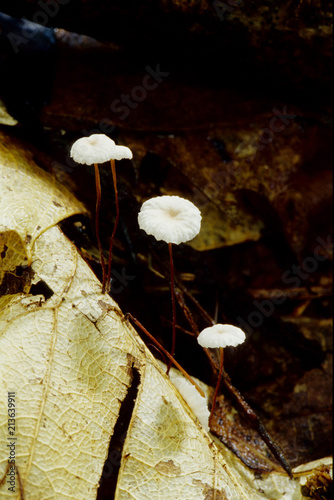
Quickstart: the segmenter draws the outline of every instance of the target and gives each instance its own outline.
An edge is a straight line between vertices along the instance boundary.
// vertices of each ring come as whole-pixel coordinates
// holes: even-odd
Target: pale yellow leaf
[[[1,98],[0,99],[0,124],[3,124],[9,126],[13,126],[17,124],[18,122],[9,114],[5,105]]]
[[[34,163],[31,153],[24,148],[19,142],[10,138],[0,130],[0,215],[0,233],[14,230],[23,242],[28,266],[31,262],[31,252],[36,239],[46,230],[69,216],[86,211],[84,207],[65,187],[61,185],[52,177]],[[19,245],[17,238],[10,234],[0,239],[0,245],[4,245],[8,238],[10,245]],[[0,246],[0,253],[4,250]]]

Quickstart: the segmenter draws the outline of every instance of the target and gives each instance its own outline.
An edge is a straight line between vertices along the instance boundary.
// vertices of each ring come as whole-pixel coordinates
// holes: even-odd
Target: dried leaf
[[[3,234],[9,231],[8,242],[12,245],[20,245],[11,231],[15,231],[23,244],[26,255],[26,264],[30,265],[32,261],[32,249],[37,238],[47,230],[65,218],[78,213],[86,213],[84,207],[65,187],[58,184],[55,179],[36,166],[32,160],[32,155],[17,141],[11,139],[0,131],[0,171],[1,187],[0,210],[1,216],[0,229]],[[14,263],[8,262],[8,256],[6,261],[1,264],[7,266],[7,271],[12,271]],[[3,240],[1,252],[5,250]]]
[[[1,98],[0,99],[0,124],[11,126],[13,126],[17,124],[17,122],[8,112],[6,107]]]

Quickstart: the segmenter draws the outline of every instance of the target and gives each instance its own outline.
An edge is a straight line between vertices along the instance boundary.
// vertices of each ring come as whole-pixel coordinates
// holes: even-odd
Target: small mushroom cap
[[[124,146],[119,146],[115,144],[115,142],[104,134],[92,134],[91,136],[78,139],[72,146],[70,153],[70,155],[77,163],[90,165],[93,164],[99,164],[113,159],[118,160],[125,158],[132,159],[132,153],[130,149]]]
[[[208,409],[206,399],[200,395],[196,388],[187,380],[183,377],[176,375],[171,372],[170,375],[170,379],[181,395],[193,412],[205,430],[209,433],[209,426],[208,424],[210,413]]]
[[[236,346],[244,342],[246,338],[245,333],[239,328],[235,326],[226,324],[217,324],[210,327],[206,328],[201,332],[197,338],[198,343],[203,347],[208,348],[217,348],[231,346]]]
[[[120,146],[115,144],[113,152],[113,156],[111,159],[117,160],[126,159],[132,159],[133,155],[131,150],[127,147],[123,146]]]
[[[138,222],[141,229],[145,230],[147,234],[152,235],[158,240],[178,244],[191,240],[199,233],[201,224],[201,214],[197,207],[190,201],[178,196],[166,196],[168,195],[148,199],[142,206],[138,216]]]

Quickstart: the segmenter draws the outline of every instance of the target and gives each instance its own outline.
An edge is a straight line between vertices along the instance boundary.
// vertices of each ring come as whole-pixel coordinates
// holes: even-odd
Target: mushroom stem
[[[101,186],[100,179],[98,163],[97,165],[95,162],[94,167],[95,175],[96,191],[97,197],[96,201],[95,220],[95,224],[96,236],[99,250],[100,254],[100,259],[102,270],[102,290],[104,294],[106,279],[106,272],[105,263],[103,255],[99,232],[99,216],[101,200]]]
[[[293,477],[292,470],[290,464],[284,456],[283,452],[279,446],[271,437],[264,426],[260,419],[249,405],[245,400],[241,394],[232,384],[228,374],[224,370],[223,375],[223,383],[242,411],[244,411],[252,425],[257,430],[264,441],[268,447],[275,457],[280,463],[291,479]]]
[[[136,318],[129,313],[125,313],[125,319],[129,318],[137,327],[141,329],[143,333],[149,337],[157,346],[179,370],[187,379],[191,384],[195,387],[202,397],[206,397],[203,391],[198,385],[191,377],[183,368],[174,358],[157,340]]]
[[[197,325],[189,308],[185,302],[183,291],[179,289],[175,291],[175,295],[178,303],[182,310],[192,329],[192,332],[188,332],[184,329],[180,327],[178,327],[178,328],[187,333],[189,333],[198,336],[199,334],[198,328]]]
[[[174,271],[173,257],[172,248],[172,243],[168,243],[170,262],[170,272],[171,276],[170,281],[171,296],[172,302],[172,322],[173,320],[172,329],[172,341],[171,356],[173,357],[175,353],[176,335],[176,311],[175,294]],[[172,363],[171,359],[169,357],[169,361],[166,373],[168,376]]]
[[[186,289],[182,283],[178,282],[178,288],[180,288],[185,295],[193,302],[199,311],[207,320],[211,325],[215,325],[215,322],[207,312],[190,292]]]
[[[106,290],[102,290],[108,292],[110,287],[111,271],[112,256],[113,244],[115,236],[119,221],[119,203],[118,196],[117,181],[116,174],[115,161],[111,159],[110,161],[115,195],[116,215],[112,234],[110,240],[109,252],[108,267],[108,272],[106,286]]]
[[[211,423],[214,412],[215,406],[216,401],[222,377],[224,360],[224,350],[221,346],[219,349],[220,353],[220,364],[218,377],[216,386],[212,402],[212,405],[209,420],[209,428],[211,425]]]

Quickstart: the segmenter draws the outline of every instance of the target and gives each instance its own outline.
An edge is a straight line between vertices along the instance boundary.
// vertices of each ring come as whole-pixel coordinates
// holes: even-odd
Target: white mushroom
[[[219,348],[220,360],[219,372],[216,386],[212,402],[211,412],[209,419],[209,425],[211,424],[218,392],[222,377],[223,372],[224,354],[224,348],[228,346],[236,346],[244,342],[246,338],[245,333],[239,328],[232,325],[224,324],[217,324],[204,329],[197,337],[198,342],[202,347],[209,348]]]
[[[96,163],[99,164],[104,163],[111,160],[132,159],[133,155],[130,149],[124,146],[116,145],[114,141],[104,134],[93,134],[90,136],[81,138],[74,142],[71,148],[70,155],[77,163],[91,165]]]
[[[115,160],[128,159],[132,159],[133,157],[132,151],[127,147],[123,146],[120,146],[115,144],[112,154],[112,158],[111,159]]]
[[[117,184],[115,164],[115,160],[128,159],[132,159],[132,153],[130,149],[124,146],[117,146],[114,141],[104,134],[92,134],[91,136],[78,139],[71,147],[70,156],[78,163],[90,165],[94,164],[97,197],[96,208],[96,234],[100,255],[101,264],[103,276],[102,292],[105,293],[108,289],[110,283],[112,252],[114,238],[118,224],[119,218],[119,209]],[[110,160],[115,194],[116,216],[112,235],[110,240],[108,270],[107,275],[99,235],[99,212],[101,200],[101,187],[98,164],[106,162]]]
[[[81,138],[74,142],[71,148],[70,155],[77,163],[90,165],[104,163],[112,159],[113,152],[115,147],[115,142],[104,134],[93,134],[90,136]]]
[[[210,348],[223,348],[229,346],[236,346],[244,342],[246,338],[245,333],[239,328],[235,326],[227,324],[216,324],[212,326],[207,328],[206,328],[201,332],[197,338],[198,343],[203,347]]]
[[[199,233],[201,225],[201,214],[197,207],[189,201],[178,196],[162,196],[149,199],[143,203],[138,216],[139,227],[147,232],[147,234],[152,235],[158,240],[162,240],[168,243],[179,244],[191,240]]]
[[[138,218],[139,227],[147,232],[147,234],[152,235],[158,240],[162,240],[168,243],[171,273],[171,290],[173,321],[172,345],[171,354],[174,357],[176,330],[176,312],[175,301],[174,278],[174,268],[172,250],[172,244],[179,244],[191,240],[199,233],[201,225],[201,214],[197,207],[188,200],[177,196],[160,196],[148,200],[144,202],[139,213]],[[168,375],[171,365],[171,361],[169,360],[167,371]]]

